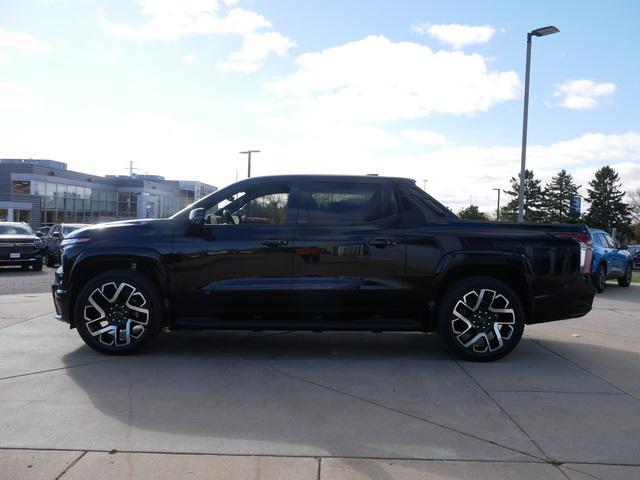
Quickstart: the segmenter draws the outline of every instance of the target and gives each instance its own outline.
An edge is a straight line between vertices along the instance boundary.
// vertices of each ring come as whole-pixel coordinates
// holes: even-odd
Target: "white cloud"
[[[599,104],[599,98],[611,96],[615,92],[616,88],[615,84],[611,83],[598,83],[592,80],[586,79],[568,80],[561,84],[556,85],[554,96],[561,98],[560,105],[566,108],[578,110],[584,110],[596,108]]]
[[[456,24],[439,24],[435,25],[425,24],[413,25],[413,30],[418,33],[424,35],[428,35],[445,44],[450,45],[455,49],[459,49],[469,45],[484,43],[488,42],[496,32],[495,28],[489,25],[475,26]]]
[[[241,50],[230,54],[227,61],[221,61],[217,64],[225,70],[232,70],[248,72],[255,71],[263,65],[262,61],[272,52],[280,56],[285,55],[289,49],[295,46],[295,42],[277,32],[266,32],[264,33],[252,33],[244,36]]]
[[[456,210],[469,204],[469,196],[487,212],[495,208],[495,193],[492,188],[508,189],[511,176],[517,176],[519,169],[520,146],[479,146],[467,145],[444,148],[418,156],[407,156],[393,160],[397,174],[429,179],[428,188],[432,194]],[[586,187],[596,169],[608,163],[614,168],[620,168],[621,178],[626,190],[640,186],[640,177],[636,180],[625,175],[631,164],[640,169],[640,133],[629,132],[621,134],[586,133],[576,138],[547,145],[530,145],[527,150],[527,168],[533,170],[536,176],[546,182],[563,167],[573,175],[576,182],[583,187],[582,193],[586,195]]]
[[[518,98],[520,91],[520,82],[515,71],[491,71],[485,57],[478,54],[466,54],[462,52],[432,51],[429,47],[413,42],[393,42],[382,36],[370,36],[361,40],[313,53],[306,53],[296,59],[297,71],[266,86],[267,90],[279,97],[281,107],[293,111],[302,117],[342,122],[384,122],[425,117],[433,113],[468,114],[486,111],[498,103]]]
[[[222,60],[217,63],[222,69],[249,72],[257,70],[271,53],[282,56],[295,46],[295,42],[277,32],[261,32],[273,26],[264,16],[255,12],[239,8],[226,9],[238,2],[231,0],[183,0],[179,2],[172,0],[137,0],[143,15],[149,19],[146,23],[136,26],[126,23],[116,23],[109,21],[103,9],[98,9],[98,15],[102,20],[106,29],[116,35],[137,38],[145,38],[169,41],[196,35],[237,35],[243,37],[242,49],[229,55],[228,60]]]
[[[52,46],[27,33],[11,32],[0,27],[0,49],[12,49],[39,52],[47,52],[52,50]]]
[[[41,98],[31,92],[27,89],[18,85],[7,83],[0,83],[0,112],[16,112],[20,111],[25,112],[35,112],[41,110],[43,105]]]
[[[383,128],[375,127],[334,126],[309,130],[300,125],[294,130],[295,119],[284,119],[290,123],[271,123],[269,127],[289,130],[296,134],[287,136],[288,141],[269,141],[273,136],[266,132],[264,138],[255,138],[262,151],[258,174],[296,173],[377,174],[409,177],[417,180],[428,179],[427,191],[456,211],[469,204],[470,198],[486,212],[494,212],[497,195],[493,188],[508,189],[510,178],[518,175],[520,164],[520,145],[472,145],[436,146],[420,153],[420,148],[413,148],[408,152],[402,138]],[[625,191],[640,187],[640,132],[630,132],[621,134],[588,133],[575,138],[546,145],[529,145],[526,166],[545,182],[563,168],[573,175],[576,182],[581,185],[583,195],[595,169],[607,164],[619,171]],[[502,195],[501,202],[508,202],[508,197]]]
[[[407,130],[403,132],[403,136],[409,140],[419,145],[432,146],[441,146],[447,144],[446,136],[440,133],[427,130]]]
[[[193,64],[197,63],[198,61],[198,57],[194,54],[187,54],[183,56],[183,60],[188,63]]]

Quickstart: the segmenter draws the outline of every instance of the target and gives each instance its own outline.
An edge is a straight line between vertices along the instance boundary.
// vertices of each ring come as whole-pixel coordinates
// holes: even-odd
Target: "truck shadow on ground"
[[[87,394],[96,410],[128,426],[128,444],[118,449],[149,450],[149,445],[161,445],[159,449],[180,452],[391,458],[469,459],[522,457],[516,443],[510,443],[504,431],[477,433],[485,430],[480,417],[489,416],[485,396],[441,346],[435,336],[422,334],[324,333],[175,332],[163,335],[149,352],[134,357],[95,357],[102,362],[66,370],[67,374]],[[640,365],[640,354],[586,344],[570,345],[586,355],[617,355],[621,362]],[[86,362],[87,348],[83,346],[62,358],[69,367]],[[503,360],[517,369],[521,359],[530,355],[512,355]],[[560,349],[568,342],[547,342]],[[467,412],[469,404],[477,406],[480,410]],[[382,469],[376,478],[386,478]]]
[[[67,369],[68,376],[85,391],[93,404],[99,411],[135,429],[133,444],[152,438],[149,432],[187,436],[172,447],[177,451],[195,451],[228,453],[341,456],[388,458],[457,458],[461,452],[446,443],[459,443],[461,451],[479,448],[482,456],[501,448],[428,422],[435,404],[451,404],[445,392],[456,392],[470,401],[486,402],[481,393],[432,335],[351,333],[328,334],[296,333],[175,332],[164,336],[149,352],[138,356],[111,358],[96,356],[100,363]],[[65,356],[63,360],[69,366],[87,362],[85,346]],[[507,457],[520,455],[508,450],[503,452]]]

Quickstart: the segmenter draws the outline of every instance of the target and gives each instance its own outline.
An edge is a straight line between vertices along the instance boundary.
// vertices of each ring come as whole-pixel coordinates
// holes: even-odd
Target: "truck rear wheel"
[[[518,344],[524,331],[525,317],[522,303],[516,294],[504,282],[488,277],[478,277],[464,278],[449,288],[437,308],[438,331],[441,338],[454,353],[466,360],[485,362],[496,360],[510,353]]]
[[[129,271],[108,271],[89,280],[76,297],[74,309],[75,324],[80,335],[87,345],[95,350],[105,354],[120,355],[133,353],[140,350],[160,332],[162,324],[162,305],[160,296],[155,286],[144,275]]]

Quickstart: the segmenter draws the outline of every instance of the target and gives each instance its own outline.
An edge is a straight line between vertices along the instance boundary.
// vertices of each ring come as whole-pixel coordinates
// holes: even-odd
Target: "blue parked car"
[[[630,287],[632,276],[633,261],[631,253],[627,250],[627,246],[619,243],[603,230],[589,229],[593,240],[593,254],[592,273],[593,283],[599,293],[603,292],[606,286],[606,280],[614,278],[618,280],[618,284],[623,287]]]

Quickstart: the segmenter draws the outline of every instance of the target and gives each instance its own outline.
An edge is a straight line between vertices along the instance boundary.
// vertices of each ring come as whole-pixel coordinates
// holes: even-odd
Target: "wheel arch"
[[[444,256],[439,263],[435,273],[433,285],[432,307],[430,310],[434,312],[429,321],[429,329],[432,330],[434,326],[433,322],[437,317],[438,299],[443,297],[443,293],[463,278],[472,277],[490,277],[503,282],[514,291],[522,303],[525,313],[525,322],[530,323],[533,312],[533,297],[532,292],[533,268],[529,260],[523,255],[507,252],[495,252],[475,251],[473,252],[455,252]]]
[[[109,253],[87,254],[79,257],[74,264],[70,273],[69,321],[71,326],[75,327],[74,308],[77,295],[89,279],[107,271],[126,270],[133,271],[143,275],[158,289],[159,294],[163,300],[164,313],[163,317],[165,322],[169,320],[168,309],[169,275],[160,259],[159,255],[154,252],[148,252],[135,254],[114,252]]]

